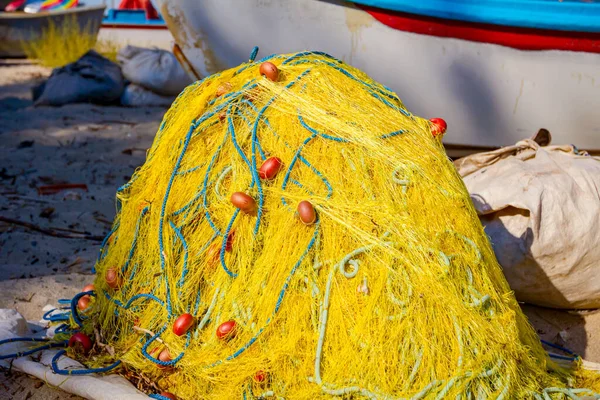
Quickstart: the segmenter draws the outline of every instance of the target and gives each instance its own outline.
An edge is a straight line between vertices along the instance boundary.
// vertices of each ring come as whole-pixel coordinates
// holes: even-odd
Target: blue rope
[[[301,188],[305,190],[309,195],[314,196],[314,192],[304,187],[301,183],[294,179],[290,179],[290,182]]]
[[[282,63],[282,65],[288,64],[292,61],[299,58],[306,56],[313,56],[311,55],[327,57],[331,59],[338,63],[342,63],[342,61],[326,53],[317,51],[307,51],[303,52],[297,53],[285,59]],[[316,61],[314,60],[309,60],[312,61]]]
[[[576,353],[566,348],[556,344],[543,340],[541,340],[541,343],[548,346],[562,351],[566,353],[574,356],[579,357]]]
[[[198,194],[193,197],[195,198],[193,198],[181,208],[172,213],[171,216],[176,216],[180,214],[185,211],[195,203],[195,201],[199,199],[199,197],[203,195],[204,194],[204,190],[201,190]]]
[[[217,149],[213,155],[210,162],[205,174],[203,185],[202,193],[203,197],[203,204],[205,212],[205,216],[209,224],[216,234],[222,235],[221,231],[216,227],[212,219],[208,210],[207,194],[208,190],[208,181],[209,175],[212,170],[214,163],[220,152],[227,140],[227,133],[222,142]]]
[[[117,189],[117,193],[120,193],[132,186],[133,183],[138,179],[138,175],[136,174],[134,174],[134,175],[128,182],[121,186]]]
[[[407,111],[402,108],[395,106],[374,91],[379,91],[379,93],[394,100],[398,100],[398,98],[387,93],[386,93],[379,89],[356,77],[352,74],[339,66],[327,61],[321,60],[307,60],[309,59],[302,60],[302,59],[290,64],[291,65],[298,65],[307,62],[322,64],[328,65],[341,73],[351,79],[361,84],[367,88],[369,93],[374,97],[389,107],[399,112],[408,117],[413,118],[413,116]]]
[[[111,236],[118,228],[120,224],[119,220],[113,227],[105,237],[101,243],[99,253],[99,255],[97,259],[97,262],[103,259],[106,255],[102,253],[107,242]],[[92,273],[96,274],[95,264],[92,268]]]
[[[318,236],[320,223],[317,221],[313,235],[307,247],[302,254],[300,258],[293,267],[285,281],[277,300],[274,310],[272,314],[265,323],[251,339],[234,353],[226,358],[226,362],[238,357],[254,343],[271,322],[281,306],[290,282],[294,274],[314,245]],[[204,367],[206,368],[211,368],[222,364],[223,360],[219,360]]]
[[[281,59],[284,57],[281,55],[273,54],[268,56],[267,56],[255,62],[249,63],[236,70],[233,76],[235,76],[242,72],[248,68],[262,63],[263,62],[275,59]]]
[[[279,136],[275,130],[272,127],[269,122],[267,117],[263,115],[261,117],[266,126],[270,129],[274,136],[283,141],[284,145],[289,149],[292,149],[292,147],[289,143]],[[300,161],[302,162],[310,168],[319,175],[321,175],[315,168],[311,166],[309,162],[300,154],[299,157]],[[249,106],[253,108],[254,111],[258,112],[258,110],[251,102],[245,101]]]
[[[301,155],[300,154],[299,159],[307,166],[320,178],[327,188],[328,192],[327,196],[326,197],[328,200],[332,195],[333,191],[333,187],[332,186],[322,173],[318,170],[307,160]]]
[[[64,370],[59,368],[57,364],[58,359],[67,353],[65,350],[60,350],[52,359],[51,364],[53,372],[60,375],[83,375],[95,373],[103,373],[112,370],[117,367],[122,363],[118,360],[112,364],[106,367],[91,369]]]
[[[252,166],[251,170],[253,177],[257,184],[258,194],[258,205],[257,220],[255,224],[254,232],[255,236],[258,232],[263,211],[264,202],[264,198],[261,181],[258,174],[256,159],[255,143],[257,142],[257,131],[259,122],[262,116],[267,109],[276,99],[279,95],[274,95],[258,113],[252,130]],[[311,68],[304,71],[297,77],[285,86],[286,90],[292,87],[311,71]]]
[[[12,337],[14,338],[9,338],[1,340],[0,341],[0,345],[17,342],[47,342],[51,340],[52,339],[46,338],[41,338],[21,337]]]
[[[128,267],[133,256],[135,252],[139,230],[141,223],[142,219],[149,209],[149,206],[145,206],[147,207],[144,207],[137,221],[133,239],[131,244],[130,249],[127,260],[122,268],[121,272],[124,274]]]
[[[130,272],[128,280],[123,289],[123,292],[127,292],[130,288],[133,282],[133,279],[137,271],[139,265],[140,264],[136,263]]]
[[[238,274],[231,271],[227,268],[225,261],[225,254],[226,250],[227,242],[231,233],[231,229],[234,222],[238,215],[239,215],[240,209],[236,209],[229,223],[223,236],[222,243],[220,251],[220,259],[223,270],[231,277],[236,278]]]
[[[305,139],[301,145],[298,148],[288,167],[282,183],[281,189],[284,190],[286,189],[288,181],[290,177],[291,172],[295,164],[299,158],[301,152],[306,145],[313,139],[318,136],[318,132],[314,131],[312,135]],[[283,197],[281,199],[283,204],[287,206],[287,203]]]
[[[67,313],[61,313],[56,315],[50,316],[51,313],[57,310],[57,308],[54,308],[44,313],[42,319],[48,321],[55,322],[64,321],[68,321],[69,319],[69,314]],[[71,308],[69,307],[63,307],[58,309],[59,310],[67,310]]]
[[[367,89],[374,90],[387,97],[393,100],[400,102],[400,100],[396,94],[389,88],[383,85],[377,83],[375,84],[371,84],[360,79],[351,74],[346,70],[327,61],[321,60],[317,60],[305,58],[301,60],[295,61],[292,65],[297,65],[305,63],[317,63],[324,64],[328,65],[341,72],[345,75],[367,87]],[[315,52],[304,52],[310,54],[315,54],[325,56],[330,58],[340,64],[344,63],[343,62],[325,53]],[[289,64],[291,61],[301,57],[303,54],[302,52],[291,57],[287,60],[281,64]],[[379,88],[382,87],[383,89]]]
[[[260,64],[260,63],[274,59],[280,59],[284,58],[284,56],[279,54],[273,54],[266,56],[259,60],[254,63],[256,64]]]
[[[579,357],[562,356],[563,355],[552,354],[548,354],[550,358],[554,358],[555,359],[573,361],[575,360]]]
[[[71,314],[76,324],[81,328],[83,325],[83,323],[81,319],[78,314],[77,308],[77,304],[80,298],[85,297],[83,296],[90,295],[95,296],[95,292],[93,291],[85,291],[87,292],[82,292],[77,294],[72,298],[70,306]]]
[[[143,345],[142,350],[142,354],[149,360],[161,366],[172,366],[176,364],[183,357],[185,353],[185,349],[187,349],[189,345],[191,337],[191,332],[188,332],[186,336],[186,341],[184,349],[178,356],[170,361],[162,361],[150,355],[147,351],[147,349],[150,345],[153,342],[166,330],[167,326],[166,324],[153,336]]]
[[[350,141],[348,140],[343,138],[331,136],[324,133],[320,132],[313,128],[307,125],[301,115],[297,115],[300,123],[303,127],[311,132],[316,134],[326,139],[332,140],[338,142],[344,143],[348,143]]]
[[[147,396],[154,399],[163,400],[171,400],[170,398],[163,396],[159,394],[150,394]]]
[[[178,288],[182,288],[181,287],[185,281],[185,278],[188,272],[188,246],[181,232],[175,225],[172,221],[168,221],[174,231],[177,237],[181,242],[184,249],[184,260],[182,272],[180,279],[177,283]],[[181,297],[181,291],[180,294]]]
[[[68,334],[72,332],[69,328],[70,328],[69,325],[65,324],[62,324],[54,330],[55,334]]]
[[[0,360],[16,358],[25,356],[33,354],[46,349],[61,347],[66,347],[68,344],[68,339],[67,341],[57,342],[47,344],[27,351],[4,355],[0,355]],[[52,339],[40,338],[22,338],[18,337],[16,338],[11,338],[0,341],[0,346],[7,343],[20,342],[47,342]]]
[[[252,178],[250,188],[254,187],[254,184],[258,182],[261,183],[257,173],[255,173],[256,165],[254,157],[252,165],[247,158],[245,154],[237,142],[234,125],[231,116],[231,106],[227,109],[228,131],[231,136],[234,146],[238,153],[244,161],[251,171]],[[259,142],[253,138],[252,143],[252,148],[257,145],[260,153],[263,160],[266,158],[262,149]],[[236,111],[236,115],[240,115],[245,118],[242,114]],[[258,216],[257,225],[260,223],[260,216]],[[259,197],[262,192],[259,188]],[[250,128],[250,125],[248,120],[248,124]]]
[[[201,167],[202,166],[196,166],[187,170],[178,172],[177,175],[179,176],[187,174],[195,171]]]
[[[240,116],[246,123],[249,128],[252,128],[252,125],[249,119],[239,110],[237,110],[236,115]],[[257,147],[261,157],[263,161],[267,158],[266,157],[261,145],[260,146],[260,142],[256,142]],[[251,105],[251,102],[247,102],[250,103]]]
[[[231,116],[231,104],[228,108],[227,113],[228,129],[228,133],[231,137],[232,142],[236,150],[246,165],[252,170],[252,165],[239,145],[236,138],[234,125]],[[252,179],[250,186],[251,188],[255,183],[255,178],[253,174]]]
[[[283,141],[286,147],[291,148],[291,146],[277,134],[270,124],[268,119],[265,115],[261,115],[260,117],[265,125],[272,131],[273,135]],[[243,100],[242,103],[247,105],[252,108],[257,115],[259,111],[253,103],[247,100]],[[258,149],[261,154],[261,158],[265,161],[266,157],[260,143],[261,142],[256,142]],[[240,113],[239,115],[246,120],[248,119],[244,115]],[[240,110],[248,114],[251,113],[244,109]]]
[[[258,53],[259,49],[258,45],[257,47],[256,45],[252,50],[249,58],[249,62],[254,62],[255,59]]]
[[[126,304],[124,304],[120,301],[114,298],[107,292],[103,290],[103,292],[106,298],[111,301],[118,306],[124,309],[129,309],[134,301],[140,298],[144,298],[153,300],[160,304],[160,305],[164,307],[164,302],[154,295],[145,293],[137,294],[128,300]]]
[[[196,298],[194,304],[194,309],[193,314],[195,315],[198,313],[198,309],[201,302],[201,292],[202,291],[198,290],[196,296]],[[189,305],[188,308],[188,313],[189,311]]]
[[[211,127],[220,123],[220,121],[218,118],[216,119],[205,126],[197,133],[192,136],[193,137],[195,137],[200,134],[205,130]],[[187,170],[186,171],[178,172],[178,175],[183,175],[193,171]]]
[[[402,134],[406,132],[407,131],[401,130],[399,130],[397,131],[382,135],[380,138],[382,139],[386,139]]]
[[[258,86],[255,79],[252,80],[243,85],[238,91],[231,92],[227,93],[220,97],[213,98],[213,99],[207,102],[207,106],[212,106],[218,101],[227,100],[219,105],[225,105],[229,104],[234,100],[241,96],[247,91],[253,89]],[[218,118],[215,123],[219,122]],[[217,113],[213,113],[213,115]]]
[[[125,309],[129,309],[134,301],[141,298],[146,299],[154,300],[162,306],[164,307],[164,302],[154,295],[153,294],[143,293],[139,293],[141,294],[137,294],[130,298],[127,302],[123,307]]]
[[[184,141],[183,147],[175,165],[166,189],[162,204],[158,230],[159,240],[159,247],[161,267],[165,280],[166,290],[166,297],[167,311],[170,318],[172,315],[172,309],[170,295],[170,290],[168,278],[165,272],[164,246],[163,239],[163,228],[165,217],[167,201],[177,172],[187,149],[196,124],[192,122]]]

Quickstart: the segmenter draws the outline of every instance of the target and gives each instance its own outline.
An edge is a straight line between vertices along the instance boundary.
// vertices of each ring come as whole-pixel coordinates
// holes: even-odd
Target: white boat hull
[[[98,38],[103,41],[114,43],[120,47],[131,45],[139,47],[157,48],[172,51],[174,41],[170,32],[165,29],[149,29],[142,27],[137,29],[112,27],[103,26],[100,30]]]
[[[259,58],[272,53],[288,53],[306,50],[324,51],[365,71],[377,80],[393,89],[411,111],[426,118],[443,117],[448,123],[447,142],[451,144],[482,146],[509,145],[544,128],[552,132],[555,143],[572,143],[584,149],[600,149],[600,54],[563,51],[523,51],[497,45],[409,33],[391,28],[377,21],[366,12],[337,1],[300,0],[290,1],[266,0],[160,0],[161,13],[186,57],[202,76],[246,62],[252,46],[260,46]]]

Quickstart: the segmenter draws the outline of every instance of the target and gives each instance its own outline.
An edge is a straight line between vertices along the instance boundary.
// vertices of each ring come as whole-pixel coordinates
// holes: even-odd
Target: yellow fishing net
[[[117,194],[119,213],[98,259],[94,303],[81,314],[84,331],[91,335],[95,328],[114,356],[99,346],[92,360],[98,365],[120,359],[124,365],[180,399],[278,398],[295,399],[342,398],[473,399],[563,398],[592,392],[565,389],[576,383],[550,361],[511,293],[461,180],[432,131],[432,123],[408,112],[395,94],[360,71],[322,53],[305,52],[252,61],[193,84],[180,95],[166,115],[144,164]],[[243,192],[256,202],[254,212],[244,213],[229,200],[234,192]],[[281,160],[282,168],[271,180],[263,179],[260,166],[273,156]],[[191,327],[174,334],[174,322],[183,314],[194,316]],[[303,201],[310,215],[313,206],[317,221],[301,221],[296,207]],[[265,60],[277,65],[276,76],[263,77],[258,69]]]

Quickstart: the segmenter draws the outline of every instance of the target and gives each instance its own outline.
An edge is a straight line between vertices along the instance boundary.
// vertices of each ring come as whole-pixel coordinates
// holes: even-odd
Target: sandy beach
[[[150,146],[165,110],[161,108],[140,108],[106,107],[88,104],[69,105],[57,108],[32,106],[30,89],[50,74],[50,70],[33,65],[27,61],[0,61],[0,218],[0,308],[15,308],[29,320],[40,320],[43,306],[57,303],[58,298],[70,298],[86,284],[94,281],[91,271],[98,252],[101,238],[108,232],[115,214],[114,198],[117,187],[127,182],[135,169],[144,162],[146,149]],[[600,362],[600,312],[572,312],[551,310],[532,306],[522,306],[541,338],[569,347],[589,361]],[[17,373],[0,374],[0,393],[8,393],[10,399],[78,399],[42,382]],[[53,194],[39,194],[40,187],[63,183],[79,185]]]
[[[95,277],[90,273],[101,243],[93,237],[102,237],[109,229],[115,214],[114,196],[117,187],[128,181],[135,168],[144,162],[146,149],[150,146],[165,110],[161,108],[139,108],[105,107],[87,104],[70,105],[58,108],[46,107],[32,108],[31,88],[49,75],[51,71],[22,61],[0,61],[0,216],[71,236],[89,236],[89,239],[54,237],[14,223],[0,222],[0,308],[15,308],[29,320],[40,321],[43,307],[48,304],[55,304],[59,298],[70,298]],[[9,393],[11,399],[69,399],[76,398],[46,385],[39,389],[40,382],[20,375],[6,376],[0,373],[0,393]],[[84,184],[88,189],[71,189],[48,195],[39,195],[37,187],[58,183]]]

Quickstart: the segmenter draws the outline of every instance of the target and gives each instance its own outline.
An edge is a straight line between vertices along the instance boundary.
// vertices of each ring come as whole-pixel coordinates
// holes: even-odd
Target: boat
[[[124,0],[116,7],[107,8],[102,24],[99,36],[100,40],[105,40],[116,43],[120,46],[131,45],[142,47],[154,47],[167,50],[171,50],[173,46],[173,38],[167,27],[166,23],[161,16],[156,10],[151,2],[147,0],[145,2]]]
[[[412,112],[427,118],[440,117],[447,121],[448,129],[445,138],[449,146],[479,151],[512,144],[544,128],[552,132],[556,143],[574,143],[581,149],[596,151],[600,146],[600,1],[518,0],[420,0],[298,0],[294,1],[256,0],[158,0],[159,10],[182,52],[197,76],[202,77],[247,61],[252,46],[260,46],[259,58],[270,54],[314,50],[323,51],[367,72],[370,76],[394,90]]]
[[[26,57],[25,53],[23,49],[23,43],[34,40],[40,36],[52,23],[59,27],[67,18],[74,18],[82,31],[86,31],[93,35],[97,35],[103,18],[105,6],[101,6],[83,6],[62,10],[44,11],[36,13],[14,12],[0,12],[0,57]]]

